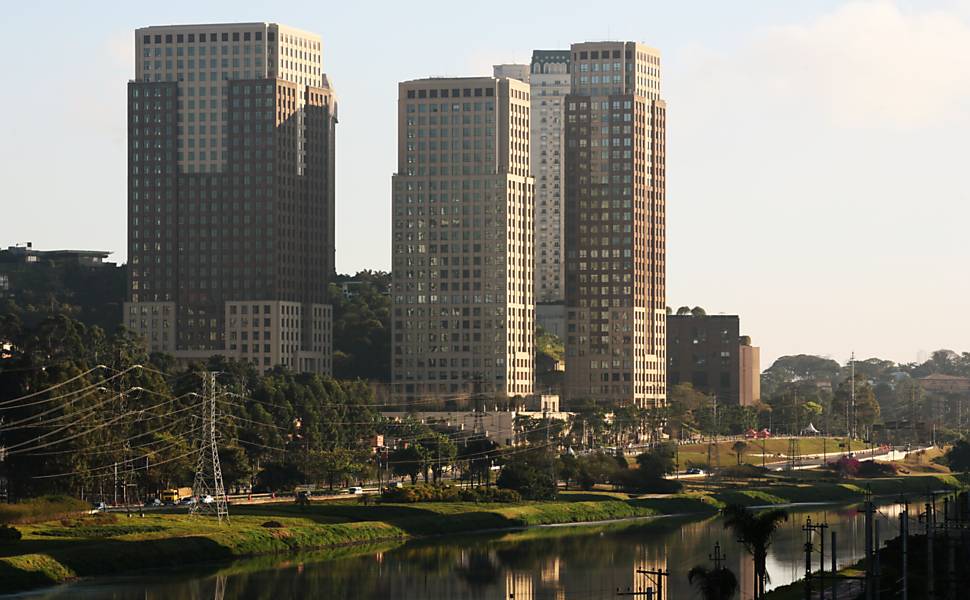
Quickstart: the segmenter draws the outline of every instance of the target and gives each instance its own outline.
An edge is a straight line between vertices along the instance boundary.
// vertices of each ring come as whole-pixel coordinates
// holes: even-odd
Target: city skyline
[[[570,11],[528,34],[518,26],[493,40],[466,42],[457,53],[432,52],[430,43],[412,41],[410,56],[382,56],[380,69],[360,74],[361,44],[320,12],[299,4],[264,18],[319,32],[342,107],[367,94],[371,100],[341,115],[337,184],[337,271],[390,267],[390,190],[386,177],[365,178],[362,173],[392,173],[396,81],[431,75],[463,74],[488,75],[494,63],[527,63],[533,48],[560,48],[575,40],[638,39],[665,50],[665,96],[677,109],[670,114],[668,265],[668,305],[703,305],[710,313],[740,313],[762,348],[765,366],[781,354],[814,353],[846,359],[850,353],[908,361],[941,346],[961,350],[970,328],[947,317],[960,310],[970,286],[958,276],[969,255],[958,230],[969,209],[959,203],[959,145],[968,124],[960,113],[967,100],[963,49],[970,46],[970,11],[965,3],[941,2],[929,6],[887,2],[846,3],[820,2],[797,7],[767,7],[739,15],[710,4],[701,16],[657,4],[638,8],[637,17],[620,23],[575,23]],[[37,187],[38,142],[28,138],[29,117],[5,125],[4,162],[9,168],[9,192],[18,203],[0,225],[0,237],[11,243],[31,240],[40,247],[105,248],[124,260],[124,96],[106,86],[131,77],[134,42],[131,29],[156,23],[260,20],[257,7],[216,5],[204,9],[174,2],[167,10],[113,10],[78,31],[53,27],[71,54],[38,52],[14,64],[15,77],[32,71],[65,75],[73,102],[42,100],[32,88],[13,114],[30,116],[32,106],[51,115],[37,137],[59,141],[42,162],[55,164],[59,176],[46,187]],[[901,86],[877,60],[853,43],[851,32],[863,26],[870,32],[870,43],[894,54],[912,78]],[[34,7],[17,6],[12,16],[27,23],[45,17]],[[428,11],[430,19],[414,26],[441,34],[442,19]],[[391,9],[374,24],[382,34],[392,30],[385,22],[403,17]],[[77,74],[83,64],[91,69],[95,85]],[[18,31],[3,44],[28,44]],[[354,9],[341,7],[336,18],[352,18]],[[65,7],[65,21],[72,21],[74,7]],[[730,34],[719,18],[736,25]]]

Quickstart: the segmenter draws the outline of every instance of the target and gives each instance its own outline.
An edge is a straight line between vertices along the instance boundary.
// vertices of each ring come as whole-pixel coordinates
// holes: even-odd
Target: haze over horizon
[[[970,3],[965,0],[772,3],[630,3],[621,22],[604,8],[602,18],[577,2],[492,3],[496,20],[483,36],[470,36],[450,2],[426,2],[421,13],[398,3],[324,5],[302,1],[278,6],[220,1],[203,4],[176,1],[160,6],[90,3],[57,7],[27,3],[8,7],[10,27],[2,43],[14,92],[0,98],[5,115],[0,146],[8,197],[0,227],[0,245],[32,241],[37,248],[109,249],[120,263],[126,259],[125,84],[134,74],[134,28],[147,25],[198,22],[273,21],[320,33],[324,42],[324,67],[340,99],[337,158],[337,272],[390,268],[390,177],[395,168],[397,82],[430,75],[489,75],[493,64],[529,61],[533,49],[566,48],[572,42],[607,38],[643,41],[663,52],[663,95],[668,102],[667,247],[668,306],[701,305],[710,313],[740,314],[742,331],[762,348],[762,369],[780,355],[810,353],[847,361],[849,354],[910,362],[938,348],[970,349],[970,321],[962,317],[970,292],[970,246],[962,237],[970,212],[963,176],[964,142],[970,131]]]

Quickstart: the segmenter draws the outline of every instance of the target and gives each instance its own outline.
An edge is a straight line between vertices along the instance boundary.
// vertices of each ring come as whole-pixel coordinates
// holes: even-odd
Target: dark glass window
[[[229,32],[225,32],[221,34],[221,37],[222,41],[228,41],[229,38],[228,33]]]
[[[184,42],[184,38],[183,34],[177,34],[177,35],[176,39],[177,43],[182,43]]]
[[[165,37],[165,43],[172,43],[172,38],[174,37],[170,34],[167,34]]]
[[[144,35],[143,38],[143,44],[148,44],[152,43],[150,41],[151,37],[148,35]]]

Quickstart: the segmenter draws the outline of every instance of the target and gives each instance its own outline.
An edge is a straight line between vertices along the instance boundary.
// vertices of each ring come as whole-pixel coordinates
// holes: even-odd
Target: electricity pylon
[[[217,418],[215,372],[205,374],[203,400],[203,425],[195,478],[193,488],[194,503],[190,505],[190,514],[215,514],[220,522],[224,519],[229,523],[228,505],[225,492],[217,445],[216,424]],[[213,499],[210,503],[204,500],[209,496]]]

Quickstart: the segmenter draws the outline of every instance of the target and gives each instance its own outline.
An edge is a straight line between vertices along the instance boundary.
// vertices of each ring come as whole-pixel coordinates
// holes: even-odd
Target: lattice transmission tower
[[[218,453],[216,424],[217,420],[217,399],[215,372],[204,375],[203,412],[203,425],[193,489],[194,503],[190,505],[190,514],[215,514],[221,523],[224,517],[228,524],[229,519],[228,505],[224,487],[220,461]],[[211,501],[205,501],[211,497]]]

